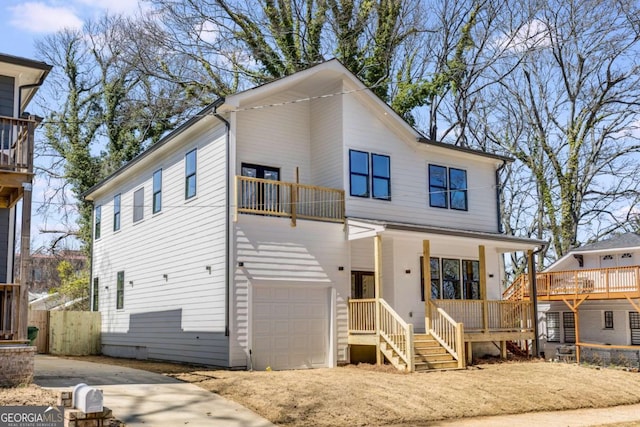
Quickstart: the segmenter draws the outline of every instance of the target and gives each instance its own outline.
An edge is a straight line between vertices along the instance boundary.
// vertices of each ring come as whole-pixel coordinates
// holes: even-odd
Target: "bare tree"
[[[640,101],[640,77],[638,60],[639,36],[628,5],[598,0],[577,2],[550,1],[542,4],[527,28],[516,29],[522,34],[534,29],[535,37],[525,37],[522,45],[512,44],[512,50],[526,49],[526,60],[497,85],[483,92],[484,106],[475,117],[476,125],[496,147],[507,151],[526,167],[535,181],[535,194],[538,204],[526,214],[535,220],[536,230],[519,229],[535,236],[550,239],[554,257],[560,257],[577,244],[580,236],[586,239],[599,237],[620,227],[636,206],[639,187],[640,169],[635,156],[640,150],[637,131]]]

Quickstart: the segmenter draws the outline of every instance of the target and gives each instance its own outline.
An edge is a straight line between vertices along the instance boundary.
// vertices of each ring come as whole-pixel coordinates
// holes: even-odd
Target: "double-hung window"
[[[390,167],[390,157],[385,155],[355,150],[349,150],[350,184],[350,196],[369,198],[370,197],[382,200],[391,200]]]
[[[607,329],[614,329],[614,324],[613,311],[604,311],[604,328]]]
[[[559,312],[547,312],[546,315],[547,340],[547,342],[560,342],[560,317]]]
[[[162,208],[162,169],[158,169],[160,170],[155,171],[153,175],[153,194],[152,211],[154,214],[160,212]]]
[[[133,199],[133,222],[141,221],[144,217],[144,186],[134,192]]]
[[[467,174],[465,170],[454,168],[449,168],[442,166],[429,164],[429,203],[431,207],[448,208],[456,210],[468,210],[467,187]]]
[[[185,199],[193,198],[196,194],[196,184],[197,162],[196,155],[198,150],[194,149],[185,155]]]
[[[93,291],[92,310],[93,312],[99,311],[99,278],[97,277],[93,279]]]
[[[124,307],[124,271],[120,271],[118,272],[117,273],[117,279],[116,302],[116,308],[119,309],[123,309]]]
[[[114,196],[114,200],[113,223],[113,230],[117,232],[120,228],[121,224],[121,196],[122,195],[118,194]]]
[[[95,216],[94,235],[94,239],[99,239],[101,234],[101,206],[97,206],[95,209]]]

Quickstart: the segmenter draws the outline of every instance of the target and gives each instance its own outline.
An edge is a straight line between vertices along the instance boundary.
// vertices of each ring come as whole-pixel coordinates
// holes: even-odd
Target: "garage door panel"
[[[255,286],[253,293],[253,345],[254,369],[265,369],[268,365],[273,369],[295,369],[328,366],[329,316],[329,289],[301,285],[297,286],[273,285],[275,286]]]

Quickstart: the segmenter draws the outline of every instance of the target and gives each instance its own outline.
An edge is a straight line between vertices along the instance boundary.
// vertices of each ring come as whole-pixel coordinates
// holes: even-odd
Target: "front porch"
[[[352,243],[352,297],[348,302],[348,345],[376,346],[376,363],[382,363],[385,359],[401,370],[410,371],[444,368],[463,368],[472,361],[474,352],[493,353],[506,358],[508,349],[515,351],[521,347],[535,354],[535,321],[533,303],[529,301],[506,301],[500,299],[503,276],[500,254],[510,251],[523,251],[533,260],[532,241],[525,242],[492,236],[497,242],[480,235],[453,236],[428,227],[394,228],[393,224],[375,222],[368,231],[366,222],[349,220],[347,222]],[[366,267],[368,256],[373,258],[372,276],[367,285],[375,284],[375,289],[364,292],[355,286]],[[362,255],[372,248],[367,257]]]
[[[448,364],[447,368],[462,368],[473,359],[472,344],[481,342],[500,343],[501,357],[506,358],[507,342],[520,342],[534,339],[533,308],[531,301],[473,300],[431,300],[429,314],[425,321],[425,334],[414,334],[414,325],[405,323],[384,299],[349,299],[349,332],[348,343],[354,345],[366,345],[375,346],[380,341],[383,345],[383,353],[387,356],[384,346],[392,347],[391,357],[399,358],[402,362],[399,367],[408,370],[421,370],[416,364],[416,341],[434,340],[452,357],[447,361],[455,361],[455,366]],[[423,357],[425,363],[424,369],[428,369],[441,367],[440,359],[433,361]],[[410,369],[410,360],[414,360],[414,368]]]

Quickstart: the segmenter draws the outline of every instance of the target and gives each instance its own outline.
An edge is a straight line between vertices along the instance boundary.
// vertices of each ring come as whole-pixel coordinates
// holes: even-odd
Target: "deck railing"
[[[345,213],[344,190],[286,182],[241,176],[236,176],[236,193],[237,212],[275,216],[290,217],[294,226],[297,219],[316,219],[335,222],[344,222]]]
[[[463,323],[456,322],[444,309],[440,307],[431,300],[429,301],[430,309],[430,328],[429,332],[451,355],[458,363],[458,367],[464,367],[464,327]]]
[[[33,120],[29,119],[22,119],[0,116],[0,170],[7,170],[23,172],[30,172],[32,169],[33,143],[34,131],[37,123]]]
[[[462,300],[440,299],[435,301],[436,305],[446,311],[450,317],[464,324],[465,331],[470,332],[483,330],[484,331],[514,331],[533,330],[532,317],[532,303],[529,301],[513,301],[491,300],[484,301],[480,300]],[[486,317],[484,312],[486,309]]]
[[[17,323],[13,317],[16,312],[19,293],[19,286],[14,284],[0,284],[0,342],[7,340],[15,340],[17,336],[17,331],[16,329]]]
[[[640,266],[631,266],[627,267],[621,267],[575,270],[559,272],[536,273],[537,297],[546,297],[566,295],[577,295],[588,294],[600,297],[609,297],[613,294],[640,293]],[[514,300],[528,298],[530,293],[528,275],[521,275],[514,282],[503,294],[505,299]]]
[[[349,333],[362,334],[368,334],[375,333],[375,299],[349,299]]]

